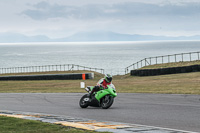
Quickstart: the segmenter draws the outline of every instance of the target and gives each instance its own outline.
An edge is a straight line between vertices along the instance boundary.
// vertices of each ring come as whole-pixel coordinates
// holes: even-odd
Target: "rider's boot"
[[[94,90],[92,90],[89,94],[89,100],[91,103],[92,97]]]
[[[99,86],[95,86],[89,94],[90,102],[92,99],[92,97],[93,93],[98,91],[99,90]]]

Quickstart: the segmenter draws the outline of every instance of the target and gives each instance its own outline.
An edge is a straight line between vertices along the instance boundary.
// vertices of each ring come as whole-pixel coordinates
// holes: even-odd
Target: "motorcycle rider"
[[[91,99],[94,92],[98,92],[100,90],[100,86],[101,87],[105,89],[107,88],[107,85],[110,85],[112,80],[112,75],[108,74],[105,74],[104,78],[100,79],[97,83],[97,84],[90,93],[89,95],[90,99]]]

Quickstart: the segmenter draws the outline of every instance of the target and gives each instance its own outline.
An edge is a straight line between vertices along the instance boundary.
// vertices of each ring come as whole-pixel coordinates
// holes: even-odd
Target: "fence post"
[[[156,58],[156,65],[157,63],[157,56]]]
[[[183,53],[181,54],[182,56],[182,63],[183,61]]]
[[[102,69],[103,75],[104,73],[104,69]]]
[[[168,55],[168,63],[170,63],[170,55]]]
[[[190,57],[190,62],[191,60],[191,53],[189,53]]]
[[[63,66],[65,72],[65,63]]]
[[[72,66],[72,70],[73,72],[74,65],[73,63]]]
[[[175,55],[175,63],[176,61],[176,53]]]
[[[199,52],[197,52],[198,56],[198,61],[199,59]]]
[[[150,66],[151,64],[151,56],[150,58]]]
[[[146,62],[147,62],[145,57],[145,65],[146,67]]]

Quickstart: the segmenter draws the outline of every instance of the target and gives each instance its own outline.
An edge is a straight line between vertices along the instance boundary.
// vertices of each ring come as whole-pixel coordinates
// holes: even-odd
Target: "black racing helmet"
[[[105,74],[104,80],[105,79],[107,83],[110,83],[112,80],[112,75],[108,74]]]

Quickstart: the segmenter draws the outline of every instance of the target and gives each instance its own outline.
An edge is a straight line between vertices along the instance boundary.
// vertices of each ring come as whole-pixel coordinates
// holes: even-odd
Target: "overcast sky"
[[[21,33],[27,35],[45,35],[51,38],[57,38],[69,36],[79,32],[98,31],[109,31],[126,34],[158,35],[175,36],[179,36],[200,35],[200,0],[0,0],[0,33],[7,32]]]

